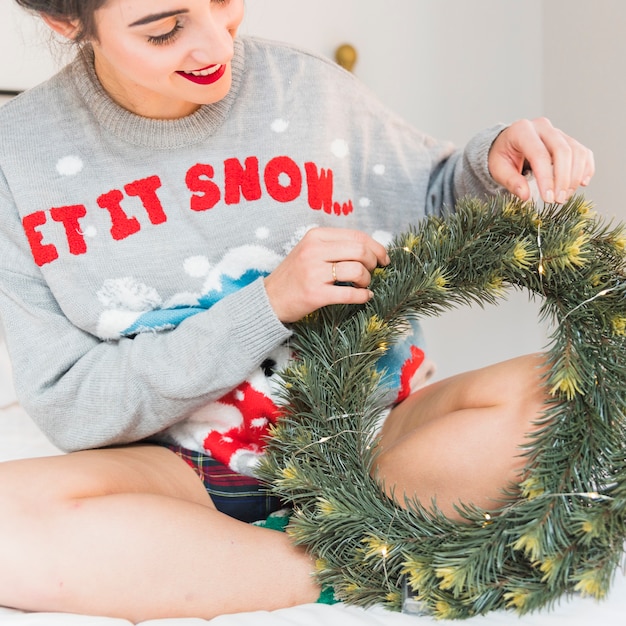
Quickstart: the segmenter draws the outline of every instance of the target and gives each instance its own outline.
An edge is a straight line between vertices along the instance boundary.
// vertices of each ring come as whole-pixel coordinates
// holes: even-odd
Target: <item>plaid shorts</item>
[[[265,486],[257,479],[239,474],[211,457],[199,452],[174,444],[158,442],[158,444],[171,450],[179,456],[191,466],[203,482],[206,490],[218,510],[227,515],[245,522],[253,522],[266,519],[270,514],[280,509],[284,506],[278,498],[270,494]]]

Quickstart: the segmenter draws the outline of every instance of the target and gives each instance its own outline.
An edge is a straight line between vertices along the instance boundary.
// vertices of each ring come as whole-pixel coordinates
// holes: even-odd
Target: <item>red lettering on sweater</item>
[[[152,224],[156,225],[166,222],[167,218],[156,192],[161,186],[161,179],[157,176],[150,176],[150,177],[127,184],[124,188],[129,196],[135,196],[139,197],[148,215],[149,219]]]
[[[278,156],[270,159],[262,169],[258,157],[250,156],[242,163],[237,157],[224,160],[224,179],[222,185],[215,181],[215,169],[211,164],[198,163],[189,168],[185,176],[185,184],[190,193],[188,206],[192,211],[201,212],[215,208],[222,199],[225,206],[239,205],[243,201],[252,202],[262,199],[264,191],[275,202],[286,203],[295,201],[305,193],[309,208],[331,215],[346,216],[355,211],[352,200],[341,202],[334,198],[334,175],[331,169],[319,168],[314,162],[305,162],[303,168],[289,156]],[[129,198],[138,198],[151,225],[157,226],[167,222],[167,212],[157,192],[163,186],[160,176],[153,175],[127,184],[120,189],[113,189],[96,197],[96,204],[108,212],[111,223],[110,233],[113,240],[120,241],[140,231],[143,223],[136,216],[130,215],[124,207],[125,201],[129,202]],[[37,211],[24,217],[22,223],[35,261],[40,267],[59,258],[58,247],[52,243],[44,243],[44,237],[49,236],[45,227],[48,220],[46,211]],[[50,213],[52,220],[63,225],[69,251],[74,255],[87,253],[87,246],[80,227],[80,220],[88,215],[88,205],[78,204],[51,208]]]
[[[276,157],[267,163],[264,174],[264,180],[268,193],[274,200],[284,203],[292,201],[300,196],[302,188],[302,175],[299,167],[291,158],[282,156],[284,157]],[[284,179],[288,179],[289,183],[283,184]]]
[[[192,193],[190,201],[190,208],[194,211],[204,211],[212,208],[218,203],[221,198],[220,188],[211,180],[214,176],[214,170],[212,166],[205,164],[196,164],[188,170],[185,181],[188,188]]]
[[[35,262],[40,267],[57,259],[58,257],[58,252],[56,248],[53,244],[43,244],[43,236],[41,232],[37,230],[37,227],[44,225],[47,220],[46,215],[44,211],[38,211],[24,217],[22,222]]]
[[[353,206],[352,201],[348,201],[347,203],[343,203],[335,202],[333,206],[334,214],[338,216],[343,215],[348,215],[353,212]]]
[[[245,160],[243,167],[238,159],[229,159],[224,162],[225,185],[225,201],[227,205],[240,204],[242,194],[247,201],[252,201],[260,199],[262,195],[259,174],[259,163],[257,157],[250,157]]]
[[[74,255],[84,254],[87,250],[86,242],[81,232],[79,220],[87,214],[87,208],[83,205],[73,205],[50,209],[51,216],[54,221],[62,223],[64,227],[66,235],[70,253]]]
[[[325,213],[330,214],[333,206],[333,174],[332,170],[321,169],[318,173],[318,167],[312,162],[306,162],[305,168],[308,190],[308,202],[310,207],[315,210],[324,210]]]
[[[98,205],[109,212],[112,224],[110,231],[114,240],[121,240],[139,231],[141,227],[138,220],[135,217],[129,218],[121,207],[121,202],[124,197],[121,191],[115,189],[100,196],[97,200]]]

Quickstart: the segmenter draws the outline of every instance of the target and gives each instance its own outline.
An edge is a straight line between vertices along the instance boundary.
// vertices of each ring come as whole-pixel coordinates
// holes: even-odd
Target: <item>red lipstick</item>
[[[196,71],[201,72],[208,70],[214,70],[205,75],[188,73],[189,72],[179,71],[175,73],[194,83],[202,85],[209,85],[216,82],[224,75],[227,66],[224,64],[220,65],[213,65]]]

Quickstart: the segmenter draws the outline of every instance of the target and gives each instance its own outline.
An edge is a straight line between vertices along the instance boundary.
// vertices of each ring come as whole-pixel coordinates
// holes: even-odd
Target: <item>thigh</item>
[[[402,438],[436,420],[456,412],[493,407],[506,407],[509,417],[514,411],[527,427],[541,412],[545,399],[545,391],[543,380],[545,373],[545,356],[538,354],[519,357],[460,374],[434,383],[418,390],[393,409],[383,425],[380,441],[381,448],[385,449],[399,442]]]
[[[311,576],[312,562],[304,550],[294,547],[286,534],[240,522],[216,510],[194,470],[171,450],[153,446],[132,447],[81,452],[55,457],[0,463],[0,604],[28,610],[88,614],[124,618],[135,623],[166,617],[214,617],[221,613],[260,609],[269,610],[314,600],[319,593]]]
[[[81,451],[57,456],[25,459],[0,463],[0,495],[16,503],[32,501],[42,505],[45,501],[62,501],[107,495],[141,493],[179,498],[211,507],[213,504],[196,472],[181,458],[166,448],[152,445],[133,445],[120,447]]]
[[[542,379],[544,370],[541,357],[531,356],[509,361],[442,381],[415,393],[393,410],[382,429],[374,473],[386,490],[401,506],[405,496],[416,497],[427,506],[434,499],[446,515],[457,516],[453,507],[461,501],[474,503],[487,509],[497,508],[503,497],[503,489],[522,478],[524,465],[523,447],[529,444],[529,435],[535,430],[544,410],[545,394]]]

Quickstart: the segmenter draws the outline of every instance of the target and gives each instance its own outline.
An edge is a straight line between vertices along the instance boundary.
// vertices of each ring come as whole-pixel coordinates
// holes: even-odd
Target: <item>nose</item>
[[[189,55],[198,69],[212,64],[226,64],[232,59],[234,51],[233,41],[242,18],[242,13],[236,5],[244,3],[232,2],[225,7],[217,7],[209,2],[206,11],[197,22],[193,34],[192,46]]]

